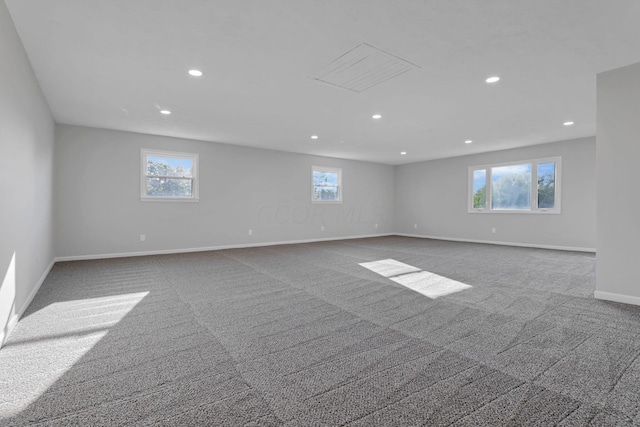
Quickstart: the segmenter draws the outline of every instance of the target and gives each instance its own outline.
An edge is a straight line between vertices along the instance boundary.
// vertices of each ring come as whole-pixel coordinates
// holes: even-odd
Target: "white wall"
[[[640,305],[640,276],[638,272],[638,262],[640,258],[640,195],[636,170],[640,157],[640,63],[599,74],[597,78],[597,165],[598,169],[597,192],[597,241],[598,247],[596,292],[594,297]]]
[[[296,154],[206,142],[66,125],[56,125],[56,256],[74,258],[96,255],[215,247],[393,233],[394,170],[393,166]],[[140,148],[199,153],[200,171],[200,203],[140,202]],[[323,205],[311,203],[311,165],[343,168],[342,180],[344,200],[343,204]],[[146,234],[146,241],[140,242],[140,234]],[[253,236],[248,236],[248,229],[253,229]]]
[[[0,211],[0,346],[27,306],[48,270],[53,259],[52,234],[52,172],[54,137],[54,127],[53,120],[4,2],[0,2]]]
[[[403,165],[396,168],[396,233],[475,241],[499,242],[537,246],[592,250],[596,247],[595,214],[595,138],[580,139],[459,157]],[[468,167],[487,164],[542,158],[562,155],[562,214],[517,214],[501,213],[473,214],[467,212],[468,176]],[[496,233],[490,231],[495,227]]]

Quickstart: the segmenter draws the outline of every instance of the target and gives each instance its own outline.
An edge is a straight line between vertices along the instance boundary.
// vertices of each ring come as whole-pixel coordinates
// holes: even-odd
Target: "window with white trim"
[[[560,183],[561,157],[550,158],[477,166],[469,167],[468,213],[561,213],[561,188]]]
[[[312,166],[312,202],[316,202],[320,203],[325,202],[332,203],[330,202],[337,203],[342,202],[341,169],[316,166]]]
[[[141,200],[146,201],[198,201],[198,154],[192,153],[171,152],[145,149],[141,149]]]

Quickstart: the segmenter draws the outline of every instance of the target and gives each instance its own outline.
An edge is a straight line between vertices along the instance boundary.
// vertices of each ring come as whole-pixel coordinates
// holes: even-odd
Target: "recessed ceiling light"
[[[402,155],[406,155],[408,153],[404,151],[403,151],[399,153]]]
[[[572,121],[566,121],[568,122],[564,122],[563,125],[566,126],[570,126],[574,124],[574,122]]]
[[[160,113],[164,115],[170,115],[171,113],[171,111],[167,110],[160,110]]]
[[[500,79],[501,78],[497,76],[493,76],[486,79],[487,84],[488,83],[495,83],[499,81]]]
[[[313,135],[312,134],[311,139],[318,139],[318,136],[317,135]]]
[[[465,144],[470,144],[474,141],[470,140],[466,140],[465,142],[464,140]]]
[[[376,119],[380,119],[382,116],[379,114],[375,114],[371,116],[373,117],[371,118]]]
[[[196,69],[192,69],[187,72],[192,76],[197,77],[199,77],[203,75],[202,71]]]

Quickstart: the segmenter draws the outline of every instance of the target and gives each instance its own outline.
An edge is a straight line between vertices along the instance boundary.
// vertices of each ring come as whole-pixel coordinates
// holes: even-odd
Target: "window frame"
[[[199,202],[199,157],[198,153],[178,152],[143,148],[141,150],[140,191],[140,200],[146,202]],[[147,156],[180,159],[187,159],[192,161],[192,192],[190,197],[173,197],[151,196],[147,195],[146,190],[146,181],[149,176],[147,173]]]
[[[468,213],[481,214],[561,214],[561,182],[562,160],[562,156],[555,156],[526,160],[522,160],[473,166],[468,167],[468,189],[467,193]],[[491,169],[496,167],[524,165],[531,164],[530,209],[491,209],[491,203],[492,191],[491,180],[492,174]],[[554,192],[554,208],[538,208],[538,164],[555,163]],[[474,195],[473,188],[473,175],[476,170],[486,170],[486,208],[473,208],[473,202]]]
[[[343,199],[342,174],[342,169],[340,168],[319,166],[312,166],[311,175],[311,203],[330,204],[338,204],[342,203]],[[337,178],[338,196],[338,200],[314,200],[314,192],[316,185],[314,185],[314,172],[324,172],[337,173],[338,179]]]

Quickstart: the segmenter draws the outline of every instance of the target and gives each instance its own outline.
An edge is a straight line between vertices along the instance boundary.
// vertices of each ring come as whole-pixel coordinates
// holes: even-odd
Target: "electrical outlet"
[[[144,234],[140,234],[140,241],[145,241],[146,239],[146,235]]]
[[[325,231],[325,227],[323,226],[321,226],[321,231]]]
[[[494,227],[492,227],[491,231],[494,235],[496,232],[496,228]]]
[[[374,227],[377,229],[378,228],[378,224],[376,223]]]
[[[249,229],[248,231],[248,235],[252,235],[253,232],[252,229]]]
[[[418,225],[416,224],[414,224],[414,229],[417,229],[418,227]]]

